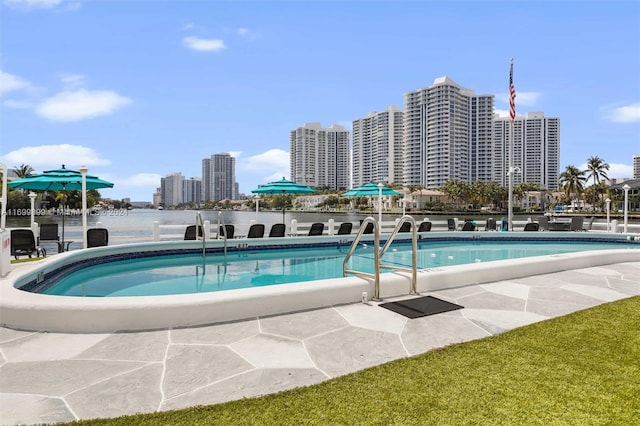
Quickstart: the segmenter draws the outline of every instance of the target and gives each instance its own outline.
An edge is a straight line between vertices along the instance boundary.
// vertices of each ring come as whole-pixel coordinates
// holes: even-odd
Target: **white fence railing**
[[[196,224],[189,223],[168,225],[154,222],[144,226],[108,226],[109,236],[109,245],[143,242],[172,241],[184,240],[185,231],[187,226]],[[82,248],[82,226],[66,226],[65,231],[65,241],[72,241],[70,249]],[[298,222],[295,219],[287,223],[286,236],[307,236],[312,223]],[[447,217],[427,219],[432,222],[431,232],[440,232],[448,230]],[[246,238],[249,228],[256,220],[252,220],[248,223],[234,223],[235,229],[234,238]],[[325,223],[323,235],[336,235],[341,222],[329,218]],[[208,239],[217,238],[217,224],[204,221],[204,235]],[[590,231],[599,232],[607,232],[607,220],[597,219],[592,222]],[[399,218],[394,221],[382,221],[381,226],[382,233],[391,233]],[[623,223],[615,220],[610,222],[610,232],[623,233]],[[629,223],[626,230],[631,234],[640,234],[640,223]],[[514,231],[522,231],[526,223],[534,219],[514,221]],[[486,220],[478,220],[476,230],[478,232],[485,232]],[[357,234],[359,222],[353,222],[352,234]],[[463,220],[458,220],[456,229],[459,230],[463,224]],[[265,228],[265,236],[268,236],[270,225]],[[98,222],[95,227],[101,227],[102,223]],[[585,229],[588,225],[588,221],[585,221]],[[34,232],[37,236],[37,226]],[[501,222],[498,221],[498,229]]]

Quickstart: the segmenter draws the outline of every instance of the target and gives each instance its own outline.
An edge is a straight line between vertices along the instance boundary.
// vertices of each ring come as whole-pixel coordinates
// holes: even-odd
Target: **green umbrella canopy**
[[[78,171],[67,169],[63,165],[60,169],[45,171],[40,174],[30,176],[8,182],[8,186],[19,189],[25,189],[37,191],[52,191],[54,190],[61,191],[82,190],[82,174]],[[104,188],[112,188],[114,184],[101,179],[95,176],[86,175],[86,189],[89,190]]]
[[[343,196],[350,197],[363,196],[376,196],[380,194],[380,190],[377,184],[372,182],[364,185],[360,187],[352,189],[340,195]],[[382,195],[399,195],[400,193],[383,185],[382,190]]]
[[[290,194],[297,195],[312,194],[317,192],[315,190],[307,186],[303,185],[287,180],[283,177],[281,180],[269,183],[265,185],[259,187],[251,192],[257,194]]]
[[[7,185],[14,188],[31,190],[36,191],[71,191],[75,190],[82,191],[82,173],[78,171],[66,169],[64,163],[60,169],[45,171],[40,174],[30,176],[8,182]],[[111,188],[115,184],[103,180],[91,175],[86,175],[86,189],[91,190],[103,188]],[[62,221],[62,246],[64,251],[65,233],[65,213],[63,210]],[[86,193],[83,193],[83,199],[86,199]],[[86,236],[86,231],[82,233]]]
[[[307,186],[303,185],[287,180],[283,177],[281,180],[269,183],[260,187],[250,192],[257,194],[284,195],[290,194],[293,195],[303,195],[316,193],[316,190]],[[285,205],[283,201],[283,224],[285,220]]]

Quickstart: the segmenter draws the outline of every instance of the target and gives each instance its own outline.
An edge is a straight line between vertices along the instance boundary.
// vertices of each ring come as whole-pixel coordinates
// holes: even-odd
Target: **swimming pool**
[[[166,295],[223,291],[291,283],[298,283],[342,277],[342,265],[348,245],[338,244],[334,246],[310,247],[302,249],[267,250],[239,250],[229,252],[225,255],[219,252],[209,254],[203,258],[200,253],[147,256],[138,258],[115,259],[87,266],[67,274],[59,274],[37,286],[30,286],[28,290],[44,294],[86,297],[116,297]],[[571,241],[464,241],[444,240],[440,241],[420,241],[418,245],[418,268],[422,270],[457,265],[593,250],[620,249],[620,243],[602,243]],[[364,244],[357,248],[348,268],[373,274],[374,257],[372,245]],[[395,243],[384,257],[385,263],[411,268],[411,245],[407,243]]]
[[[9,276],[0,281],[0,325],[16,329],[58,332],[76,332],[91,333],[145,330],[203,325],[359,302],[364,295],[369,298],[375,293],[372,280],[354,276],[228,290],[149,296],[93,297],[55,296],[28,291],[59,276],[66,276],[90,266],[102,264],[109,260],[137,259],[161,255],[172,256],[202,252],[202,243],[198,241],[176,241],[172,242],[144,243],[101,247],[58,254],[41,261],[15,265]],[[422,293],[436,290],[510,279],[558,271],[640,260],[640,243],[631,235],[583,233],[533,233],[523,232],[501,233],[454,233],[424,235],[421,244],[434,243],[447,235],[447,240],[468,242],[467,251],[473,253],[473,247],[482,240],[509,241],[528,241],[536,245],[570,238],[574,244],[590,242],[618,244],[619,248],[555,254],[497,261],[480,261],[467,264],[448,266],[433,264],[419,270],[417,276],[417,290]],[[270,252],[276,257],[283,249],[307,249],[311,247],[346,248],[355,236],[323,236],[319,237],[289,237],[273,239],[236,240],[227,242],[228,255],[248,256],[254,250]],[[412,274],[395,271],[380,276],[380,298],[409,295]],[[207,255],[223,251],[223,241],[207,241]],[[263,262],[259,260],[258,268],[262,269]]]

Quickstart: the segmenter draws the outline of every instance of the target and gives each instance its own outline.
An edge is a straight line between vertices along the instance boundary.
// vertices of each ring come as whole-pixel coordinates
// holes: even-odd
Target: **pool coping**
[[[165,329],[218,323],[359,302],[365,292],[370,299],[375,289],[372,280],[352,276],[348,277],[217,292],[160,296],[104,298],[81,298],[69,296],[54,296],[32,293],[15,288],[16,283],[27,281],[55,265],[68,264],[95,256],[180,247],[188,250],[202,248],[202,242],[181,242],[142,243],[102,247],[63,253],[13,270],[0,286],[0,326],[18,329],[54,332],[93,333]],[[570,253],[417,270],[417,288],[419,293],[553,272],[631,261],[640,261],[640,250],[623,248]],[[436,239],[516,239],[554,240],[572,238],[583,240],[629,240],[629,236],[617,234],[561,233],[531,235],[525,232],[501,233],[451,233],[431,233],[422,237]],[[346,243],[354,236],[322,236],[302,238],[298,237],[258,240],[233,240],[228,242],[240,247],[274,247]],[[380,297],[387,298],[410,294],[410,274],[401,272],[383,273],[380,279]],[[220,248],[223,242],[215,240],[207,243],[207,247],[213,249]]]

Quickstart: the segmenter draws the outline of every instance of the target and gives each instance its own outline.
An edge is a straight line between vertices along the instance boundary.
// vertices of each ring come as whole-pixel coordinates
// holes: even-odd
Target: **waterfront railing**
[[[161,224],[157,221],[151,223],[147,226],[115,226],[111,224],[105,226],[109,232],[109,245],[146,242],[173,241],[184,240],[185,228],[193,223],[175,224]],[[293,218],[287,225],[286,236],[307,236],[312,222],[299,222]],[[82,248],[82,226],[66,226],[65,231],[65,240],[74,241],[71,245],[71,249]],[[424,220],[432,223],[431,232],[439,232],[448,231],[448,224],[447,217]],[[250,226],[257,222],[252,220],[246,223],[232,223],[235,227],[235,238],[245,238]],[[330,218],[325,224],[324,235],[336,235],[341,222]],[[217,239],[217,223],[210,223],[206,220],[204,224],[206,239]],[[587,231],[602,232],[607,232],[607,220],[597,219],[591,223],[591,228]],[[398,222],[396,220],[381,222],[381,233],[391,233]],[[530,219],[514,221],[514,231],[522,231],[526,223],[535,221],[535,217]],[[623,225],[621,221],[611,221],[609,232],[623,232]],[[628,234],[640,234],[640,223],[630,223],[628,227]],[[476,221],[476,232],[494,231],[485,229],[486,220]],[[456,225],[456,230],[461,230],[464,220],[460,218]],[[359,223],[353,221],[354,227],[352,234],[358,233]],[[500,221],[498,220],[496,229],[500,230]],[[94,227],[103,227],[99,221]]]

